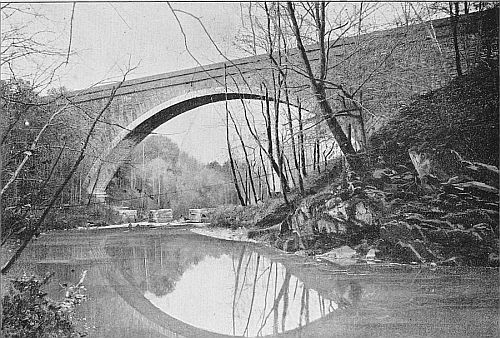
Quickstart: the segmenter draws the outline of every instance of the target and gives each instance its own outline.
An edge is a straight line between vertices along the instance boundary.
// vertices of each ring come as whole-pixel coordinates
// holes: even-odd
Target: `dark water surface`
[[[131,230],[122,229],[53,233],[41,237],[28,248],[18,269],[43,274],[48,271],[56,272],[48,292],[54,299],[64,295],[59,283],[76,283],[84,269],[88,271],[85,283],[89,299],[78,308],[76,315],[81,326],[87,328],[91,337],[216,337],[227,336],[354,337],[388,337],[499,336],[499,275],[496,269],[431,268],[426,267],[361,265],[347,268],[281,253],[258,245],[220,240],[193,234],[186,228]]]

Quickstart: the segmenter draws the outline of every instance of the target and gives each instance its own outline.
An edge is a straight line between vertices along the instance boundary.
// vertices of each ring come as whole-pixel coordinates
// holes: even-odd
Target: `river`
[[[426,267],[382,264],[364,264],[345,267],[285,253],[257,244],[221,240],[192,233],[188,227],[177,228],[92,230],[55,232],[42,236],[26,249],[14,272],[34,272],[40,275],[52,270],[55,274],[47,288],[51,298],[62,298],[64,293],[60,283],[77,283],[83,270],[87,270],[85,283],[88,299],[77,308],[75,316],[79,326],[86,329],[91,337],[221,337],[225,336],[348,337],[388,337],[499,336],[499,275],[497,269],[481,268]]]

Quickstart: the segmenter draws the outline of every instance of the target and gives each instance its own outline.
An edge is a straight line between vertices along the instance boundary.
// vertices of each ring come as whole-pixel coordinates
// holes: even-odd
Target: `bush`
[[[2,306],[3,310],[1,334],[2,337],[78,337],[85,336],[85,333],[78,332],[71,321],[71,315],[74,307],[82,302],[86,298],[83,294],[84,290],[82,283],[86,273],[85,271],[78,285],[66,287],[66,295],[64,300],[60,302],[53,301],[41,290],[47,283],[51,275],[40,278],[33,276],[29,277],[25,276],[11,281],[10,290],[2,299]]]
[[[227,205],[223,206],[220,206],[209,212],[209,217],[211,226],[223,227],[235,229],[241,226],[245,226],[247,227],[253,225],[253,221],[256,214],[258,210],[258,206],[246,206],[246,207],[234,205]]]

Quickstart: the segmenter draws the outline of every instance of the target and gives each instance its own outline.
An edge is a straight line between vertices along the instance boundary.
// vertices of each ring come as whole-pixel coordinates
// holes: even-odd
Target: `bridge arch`
[[[135,146],[145,139],[153,130],[175,117],[193,109],[209,104],[229,100],[238,100],[242,99],[257,100],[265,100],[265,95],[261,94],[259,90],[245,92],[241,92],[237,89],[228,89],[217,87],[218,88],[204,89],[190,92],[176,97],[160,104],[156,106],[144,113],[120,131],[107,148],[103,151],[103,155],[92,165],[87,178],[87,192],[99,201],[104,201],[106,196],[106,188],[118,169],[124,162]],[[290,104],[295,106],[297,101],[295,97],[290,97]],[[269,96],[270,101],[275,97]]]

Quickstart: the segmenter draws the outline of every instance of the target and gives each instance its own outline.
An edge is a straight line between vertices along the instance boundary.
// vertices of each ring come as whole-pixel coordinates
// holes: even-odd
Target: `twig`
[[[73,2],[72,11],[70,21],[70,25],[69,40],[67,54],[65,63],[66,65],[68,64],[70,55],[72,42],[73,24],[74,14],[75,10],[76,2]]]

